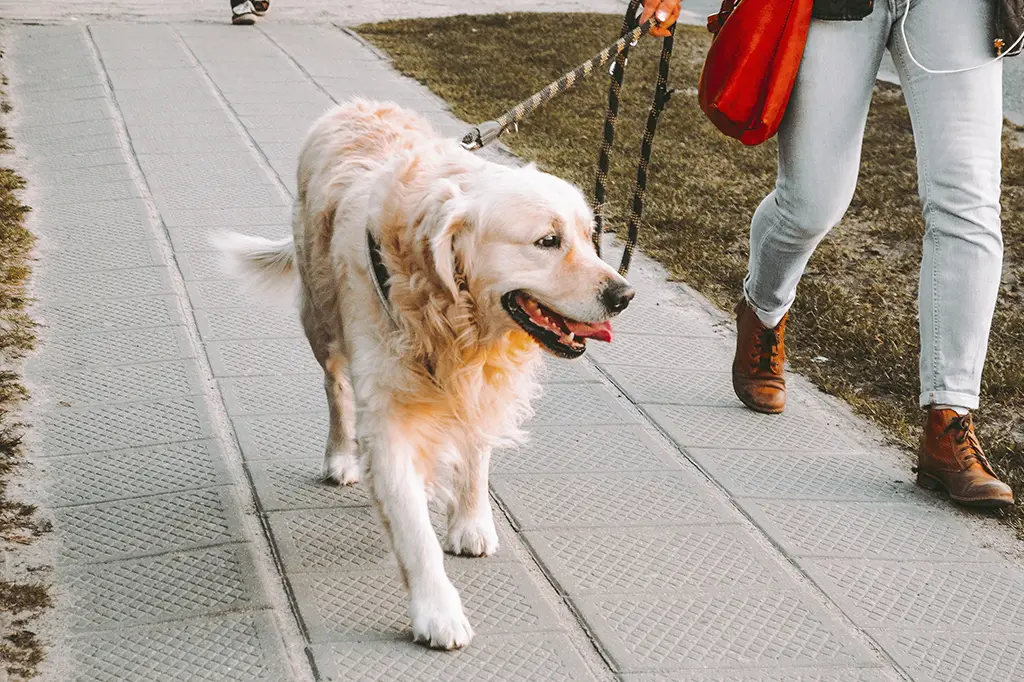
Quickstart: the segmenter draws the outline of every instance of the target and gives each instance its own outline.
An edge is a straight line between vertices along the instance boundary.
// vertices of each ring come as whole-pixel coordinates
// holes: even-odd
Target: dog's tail
[[[212,240],[215,247],[224,255],[226,267],[231,274],[240,277],[256,290],[294,303],[298,288],[298,274],[295,261],[296,257],[293,239],[289,238],[276,241],[232,232],[216,235]]]

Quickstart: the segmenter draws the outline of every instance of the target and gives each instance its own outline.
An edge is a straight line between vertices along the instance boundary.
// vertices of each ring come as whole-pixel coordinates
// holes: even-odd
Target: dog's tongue
[[[567,325],[570,331],[574,333],[577,338],[589,338],[604,342],[612,342],[613,332],[611,323],[607,321],[594,324],[567,320]]]

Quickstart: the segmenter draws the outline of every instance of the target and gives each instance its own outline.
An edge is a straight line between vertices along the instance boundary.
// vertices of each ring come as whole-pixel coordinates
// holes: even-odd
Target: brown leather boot
[[[971,414],[960,417],[954,410],[931,408],[925,429],[919,454],[919,462],[916,468],[918,485],[931,490],[945,490],[951,499],[961,504],[979,507],[999,507],[1013,504],[1013,494],[1009,486],[999,480],[983,453],[975,432]]]
[[[732,368],[732,378],[734,390],[738,398],[749,408],[759,412],[771,414],[781,413],[785,406],[786,390],[784,374],[785,351],[784,340],[787,314],[773,330],[763,325],[752,308],[742,299],[736,307],[738,336],[736,351]]]

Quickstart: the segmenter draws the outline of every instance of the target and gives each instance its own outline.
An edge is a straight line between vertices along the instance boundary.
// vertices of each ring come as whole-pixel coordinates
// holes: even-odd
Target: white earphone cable
[[[999,55],[992,59],[983,63],[974,66],[957,69],[941,69],[937,70],[926,67],[918,61],[912,53],[906,33],[906,23],[910,7],[910,0],[906,0],[905,5],[905,9],[900,24],[900,31],[903,42],[906,47],[907,54],[913,63],[925,72],[932,74],[954,74],[967,72],[983,68],[1002,59],[1019,46],[1024,40],[1024,32],[1020,36]]]

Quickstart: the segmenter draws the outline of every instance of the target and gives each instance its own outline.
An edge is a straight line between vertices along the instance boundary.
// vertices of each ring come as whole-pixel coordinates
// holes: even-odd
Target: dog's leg
[[[344,368],[344,362],[337,356],[331,356],[325,364],[325,377],[324,381],[330,413],[329,437],[325,450],[323,473],[325,481],[347,486],[359,482],[359,466],[355,439],[354,408],[351,385]]]
[[[493,555],[499,547],[488,491],[490,448],[485,448],[464,458],[455,469],[453,498],[448,507],[448,530],[445,548],[449,553],[475,557]]]
[[[445,574],[443,554],[429,518],[424,476],[417,471],[414,461],[419,455],[416,445],[403,435],[397,427],[384,428],[379,435],[370,436],[360,433],[360,449],[364,450],[367,485],[373,499],[383,527],[394,551],[406,586],[410,593],[410,611],[414,640],[424,642],[433,648],[446,649],[460,648],[469,644],[474,633],[463,611],[460,596]]]

